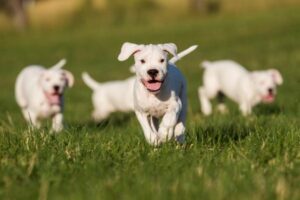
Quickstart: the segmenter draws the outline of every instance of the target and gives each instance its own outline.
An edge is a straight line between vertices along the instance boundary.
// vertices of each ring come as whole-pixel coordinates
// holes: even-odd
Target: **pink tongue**
[[[150,90],[155,91],[160,89],[162,83],[160,82],[148,83],[150,82],[145,81],[145,85],[148,90]]]
[[[269,95],[264,97],[264,101],[270,103],[274,101],[274,96],[273,95]]]
[[[59,104],[60,102],[60,96],[58,95],[49,95],[48,99],[50,104]]]

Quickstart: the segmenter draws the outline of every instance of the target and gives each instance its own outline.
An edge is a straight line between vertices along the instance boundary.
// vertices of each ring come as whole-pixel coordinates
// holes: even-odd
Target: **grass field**
[[[199,20],[189,20],[160,25],[106,28],[95,24],[88,24],[55,31],[29,31],[25,33],[0,33],[0,180],[0,199],[165,199],[300,199],[300,74],[300,8],[292,8],[253,15],[243,15],[216,17]],[[189,111],[187,126],[187,143],[183,147],[171,142],[159,148],[154,148],[146,144],[134,114],[115,114],[104,123],[97,126],[90,121],[91,103],[90,97],[91,92],[80,79],[80,73],[84,70],[92,74],[97,80],[102,81],[127,78],[130,74],[128,68],[133,60],[121,64],[116,59],[123,41],[146,43],[175,42],[181,50],[193,44],[199,44],[198,50],[178,63],[188,81]],[[228,102],[231,112],[223,117],[217,114],[207,118],[200,114],[196,88],[201,84],[201,71],[197,65],[204,59],[227,59],[233,59],[252,69],[278,68],[282,73],[285,82],[279,89],[278,99],[274,104],[257,106],[252,116],[245,118],[241,116],[235,104]],[[50,135],[47,124],[40,130],[28,130],[14,99],[14,82],[18,72],[25,66],[31,64],[42,64],[49,67],[63,57],[69,59],[66,68],[74,72],[76,79],[75,87],[66,92],[65,120],[67,128],[60,135]]]

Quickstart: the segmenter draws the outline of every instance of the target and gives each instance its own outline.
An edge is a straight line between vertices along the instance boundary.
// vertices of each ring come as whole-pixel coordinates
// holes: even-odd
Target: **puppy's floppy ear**
[[[160,45],[163,50],[166,51],[174,56],[177,56],[177,46],[173,43],[167,43]]]
[[[138,45],[133,43],[125,42],[122,46],[120,54],[118,55],[118,59],[119,61],[123,61],[127,60],[130,56],[141,50],[143,47],[143,45]]]
[[[66,58],[62,59],[57,63],[53,66],[52,65],[51,69],[56,69],[54,70],[59,69],[61,69],[66,63],[66,59],[64,59]]]
[[[63,74],[64,74],[66,80],[66,84],[68,87],[72,87],[74,84],[74,77],[72,73],[66,70],[63,70]]]
[[[269,69],[271,70],[268,70],[272,77],[274,81],[277,85],[281,85],[283,83],[283,79],[282,76],[278,70],[274,69]]]

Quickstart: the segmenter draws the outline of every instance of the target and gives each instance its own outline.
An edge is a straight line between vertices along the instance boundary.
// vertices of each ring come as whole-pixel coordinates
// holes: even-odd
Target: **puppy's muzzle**
[[[272,103],[275,99],[275,92],[273,88],[268,88],[268,94],[262,97],[263,102],[266,103]]]
[[[60,87],[58,85],[54,85],[53,88],[53,89],[55,92],[59,92]]]
[[[151,69],[147,71],[147,74],[153,79],[155,79],[157,76],[159,72],[157,69]]]
[[[269,88],[268,91],[269,95],[273,95],[274,93],[274,89],[273,88]]]

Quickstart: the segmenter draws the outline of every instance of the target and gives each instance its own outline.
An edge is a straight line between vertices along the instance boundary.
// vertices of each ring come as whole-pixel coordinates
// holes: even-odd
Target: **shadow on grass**
[[[91,119],[87,121],[75,121],[68,123],[68,126],[77,130],[90,129],[97,129],[97,130],[101,129],[105,129],[111,127],[119,127],[117,128],[127,127],[128,125],[134,117],[134,113],[114,113],[106,119],[100,122],[96,122]]]
[[[209,124],[208,126],[195,128],[195,131],[194,136],[197,142],[198,143],[212,145],[225,145],[229,143],[234,142],[235,143],[240,142],[250,135],[250,133],[254,131],[256,127],[249,125],[246,124],[248,123],[233,122],[229,122],[231,123],[215,123],[215,125]]]
[[[283,112],[283,108],[281,107],[277,104],[260,104],[256,106],[254,110],[254,114],[259,115],[278,115],[282,113]]]

